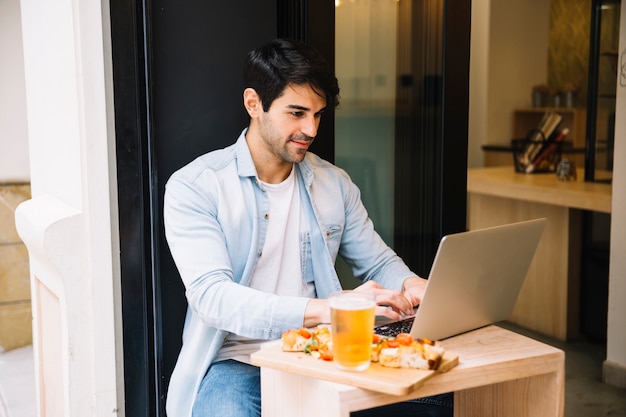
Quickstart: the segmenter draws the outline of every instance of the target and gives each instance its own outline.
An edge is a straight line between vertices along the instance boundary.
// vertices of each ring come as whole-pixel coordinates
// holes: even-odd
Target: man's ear
[[[263,110],[261,101],[259,96],[257,92],[252,88],[245,88],[243,95],[243,104],[251,118],[257,117]]]

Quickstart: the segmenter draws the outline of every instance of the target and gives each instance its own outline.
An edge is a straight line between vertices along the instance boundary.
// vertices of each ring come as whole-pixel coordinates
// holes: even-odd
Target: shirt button
[[[258,257],[261,257],[262,255],[262,251],[258,252]]]
[[[264,214],[264,218],[267,220],[269,218],[269,214],[265,213],[267,214]]]

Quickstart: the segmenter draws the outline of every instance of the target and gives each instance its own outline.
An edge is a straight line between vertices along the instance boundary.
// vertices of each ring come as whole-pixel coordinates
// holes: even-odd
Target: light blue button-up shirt
[[[168,416],[191,417],[191,410],[200,382],[229,332],[255,339],[278,339],[284,330],[302,327],[307,298],[284,296],[261,292],[247,287],[262,250],[267,228],[269,201],[259,183],[256,170],[246,142],[244,130],[235,144],[199,157],[173,174],[167,183],[164,199],[164,219],[167,242],[185,287],[188,306],[183,333],[183,345],[170,381],[167,402]],[[334,266],[338,254],[352,267],[354,275],[361,280],[375,280],[387,288],[400,289],[405,278],[415,275],[385,243],[375,231],[360,198],[360,191],[343,170],[308,152],[304,160],[295,166],[305,222],[300,234],[300,249],[303,281],[314,282],[318,298],[326,298],[332,292],[341,288]]]

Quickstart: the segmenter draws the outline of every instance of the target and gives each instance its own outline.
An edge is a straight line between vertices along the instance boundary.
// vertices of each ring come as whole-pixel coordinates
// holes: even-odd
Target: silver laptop
[[[414,316],[404,320],[404,326],[409,326],[411,335],[416,338],[443,339],[507,319],[510,315],[514,306],[548,219],[543,218],[533,220],[448,235],[442,238],[432,265],[423,299]],[[377,324],[375,333],[393,335],[394,329],[403,322]],[[406,327],[402,330],[409,332]]]

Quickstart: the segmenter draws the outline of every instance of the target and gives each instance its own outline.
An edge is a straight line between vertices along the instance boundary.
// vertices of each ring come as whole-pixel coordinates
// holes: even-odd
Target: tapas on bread
[[[421,338],[413,338],[409,333],[401,333],[394,337],[387,337],[374,334],[372,342],[371,361],[385,367],[396,368],[405,368],[431,370],[438,370],[445,352],[444,348],[435,341]],[[320,359],[329,361],[333,359],[330,329],[324,325],[313,328],[301,328],[284,331],[281,338],[281,350],[287,352],[302,352]]]

